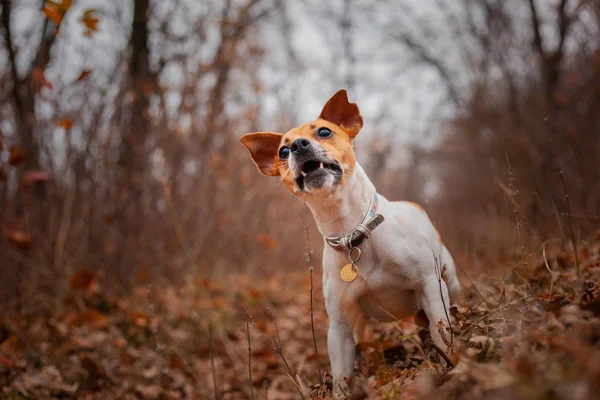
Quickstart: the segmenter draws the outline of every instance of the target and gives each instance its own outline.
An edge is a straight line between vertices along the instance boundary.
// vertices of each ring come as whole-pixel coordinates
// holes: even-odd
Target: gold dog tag
[[[342,269],[340,273],[340,275],[343,281],[347,282],[351,282],[357,278],[358,274],[358,267],[351,263],[350,264],[346,264]]]

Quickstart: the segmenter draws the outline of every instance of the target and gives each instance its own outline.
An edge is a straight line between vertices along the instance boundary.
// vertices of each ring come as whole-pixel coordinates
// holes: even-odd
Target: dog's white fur
[[[355,355],[355,345],[362,341],[365,330],[365,321],[371,317],[387,322],[406,317],[422,308],[430,322],[430,331],[434,343],[442,349],[447,349],[438,328],[439,321],[447,326],[449,307],[448,288],[453,295],[459,295],[460,285],[456,276],[453,259],[441,241],[435,228],[424,211],[413,203],[405,202],[391,202],[379,194],[380,203],[377,212],[385,216],[385,220],[360,247],[362,254],[358,264],[360,273],[354,282],[346,283],[340,279],[340,268],[348,262],[348,254],[333,249],[325,244],[323,256],[323,287],[326,309],[330,320],[327,340],[333,378],[336,385],[352,374]],[[376,189],[358,162],[344,185],[334,192],[320,191],[305,199],[315,218],[319,230],[323,236],[336,236],[350,232],[361,222],[369,207],[370,202]],[[437,272],[435,257],[440,257]],[[444,271],[442,280],[439,274],[444,265]]]

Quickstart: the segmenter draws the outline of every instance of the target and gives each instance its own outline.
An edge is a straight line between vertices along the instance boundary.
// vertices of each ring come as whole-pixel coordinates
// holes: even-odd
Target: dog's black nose
[[[295,140],[294,140],[290,147],[291,150],[294,154],[299,155],[306,153],[310,146],[310,142],[308,139],[304,138],[300,138]]]

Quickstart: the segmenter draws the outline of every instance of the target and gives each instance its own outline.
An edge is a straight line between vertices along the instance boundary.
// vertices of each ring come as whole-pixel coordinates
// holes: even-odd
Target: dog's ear
[[[279,170],[275,165],[278,159],[278,152],[281,139],[283,135],[278,133],[262,132],[252,133],[243,135],[240,139],[241,143],[250,151],[253,160],[261,174],[268,176],[279,176]]]
[[[342,89],[335,93],[328,101],[323,108],[319,117],[340,126],[349,133],[352,139],[358,134],[363,125],[363,120],[358,107],[355,103],[349,103],[346,90]]]

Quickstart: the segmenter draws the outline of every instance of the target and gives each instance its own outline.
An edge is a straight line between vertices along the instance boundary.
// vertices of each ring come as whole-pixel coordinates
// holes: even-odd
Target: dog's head
[[[363,127],[363,119],[356,104],[348,102],[346,90],[340,90],[326,103],[318,119],[295,128],[284,134],[266,132],[250,133],[241,137],[241,142],[249,149],[251,156],[259,171],[265,176],[278,176],[291,192],[298,195],[320,191],[333,191],[343,184],[348,175],[352,173],[356,162],[352,141]]]

